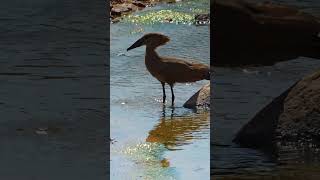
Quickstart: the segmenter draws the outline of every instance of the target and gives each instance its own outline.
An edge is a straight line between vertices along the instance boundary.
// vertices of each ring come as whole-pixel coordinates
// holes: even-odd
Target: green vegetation
[[[185,24],[190,24],[194,23],[194,17],[195,13],[187,13],[171,10],[158,10],[160,11],[144,12],[146,13],[136,14],[135,15],[131,14],[129,15],[124,17],[124,22],[128,22],[136,24],[146,24],[165,23]]]

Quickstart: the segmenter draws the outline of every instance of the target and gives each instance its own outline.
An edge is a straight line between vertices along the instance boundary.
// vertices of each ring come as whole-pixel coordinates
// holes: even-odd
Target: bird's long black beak
[[[127,49],[127,51],[128,51],[135,48],[142,46],[144,43],[143,39],[140,39],[138,40]]]

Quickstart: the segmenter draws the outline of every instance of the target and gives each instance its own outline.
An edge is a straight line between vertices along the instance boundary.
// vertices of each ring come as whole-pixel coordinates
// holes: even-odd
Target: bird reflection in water
[[[190,144],[196,140],[207,138],[210,131],[210,115],[208,111],[200,112],[193,112],[188,110],[187,112],[185,108],[169,107],[163,106],[162,114],[163,115],[153,129],[149,131],[148,136],[145,143],[142,143],[134,147],[127,148],[126,151],[133,159],[136,165],[140,165],[144,175],[147,179],[176,179],[177,172],[176,171],[176,167],[170,163],[170,159],[164,157],[165,152],[169,150],[173,151],[178,150],[182,150],[184,145]]]
[[[167,149],[172,150],[177,150],[181,149],[183,145],[191,144],[193,140],[199,139],[203,139],[205,137],[204,135],[209,133],[210,123],[210,117],[209,112],[192,113],[188,114],[178,115],[174,113],[177,108],[171,107],[171,113],[168,117],[166,113],[166,108],[164,105],[163,110],[163,117],[160,119],[158,124],[154,126],[154,128],[150,131],[148,136],[145,142],[155,142],[163,144]]]

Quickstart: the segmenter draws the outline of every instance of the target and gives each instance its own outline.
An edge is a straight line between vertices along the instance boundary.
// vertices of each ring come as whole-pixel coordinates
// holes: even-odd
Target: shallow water
[[[318,157],[318,147],[304,147],[298,148],[295,146],[285,145],[281,146],[278,156],[268,154],[252,149],[242,148],[232,142],[232,140],[243,125],[244,125],[259,111],[302,77],[320,69],[320,61],[308,58],[298,58],[298,59],[286,62],[279,63],[273,66],[253,68],[215,68],[215,75],[213,87],[215,92],[213,105],[212,136],[212,147],[211,145],[212,160],[211,165],[213,177],[231,179],[236,177],[246,179],[266,178],[267,179],[275,178],[288,179],[318,179],[320,175],[320,163]],[[303,6],[304,10],[319,16],[320,8],[320,4],[317,0],[311,1],[301,1],[291,0],[289,1],[281,1],[294,5]]]
[[[110,80],[111,90],[111,137],[113,141],[111,145],[111,179],[208,179],[210,172],[210,163],[209,112],[196,112],[182,107],[183,103],[203,85],[209,81],[202,81],[190,84],[178,84],[174,87],[176,98],[174,108],[170,106],[170,101],[166,102],[166,106],[162,106],[162,88],[160,83],[149,74],[144,64],[145,47],[141,47],[127,52],[128,47],[145,33],[150,32],[160,32],[169,36],[172,40],[166,45],[157,50],[159,54],[194,59],[209,65],[209,26],[196,26],[184,24],[156,23],[152,24],[140,24],[136,25],[129,22],[121,22],[111,25],[111,76]],[[150,11],[158,11],[164,9],[178,9],[183,12],[190,12],[188,1],[181,4],[161,4],[153,8],[147,8],[140,13],[146,13]],[[170,100],[170,89],[167,85],[166,91]]]

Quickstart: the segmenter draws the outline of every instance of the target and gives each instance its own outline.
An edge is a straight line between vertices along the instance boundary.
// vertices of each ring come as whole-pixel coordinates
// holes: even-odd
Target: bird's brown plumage
[[[174,100],[174,96],[172,88],[175,83],[180,83],[193,82],[206,79],[210,81],[210,69],[208,65],[190,61],[191,60],[180,59],[173,57],[165,57],[159,56],[155,50],[159,46],[163,45],[169,41],[168,37],[161,34],[155,33],[150,33],[145,35],[140,39],[133,44],[128,50],[144,45],[146,45],[145,63],[148,70],[156,79],[160,81],[163,87],[164,99],[165,101],[165,97],[164,82],[170,85],[173,97],[172,104]]]
[[[169,84],[172,85],[175,83],[180,83],[193,82],[205,79],[209,79],[209,67],[206,65],[194,62],[193,62],[171,57],[160,57],[155,55],[156,52],[149,52],[147,50],[146,55],[145,63],[148,70],[153,76],[161,82],[164,82]]]

